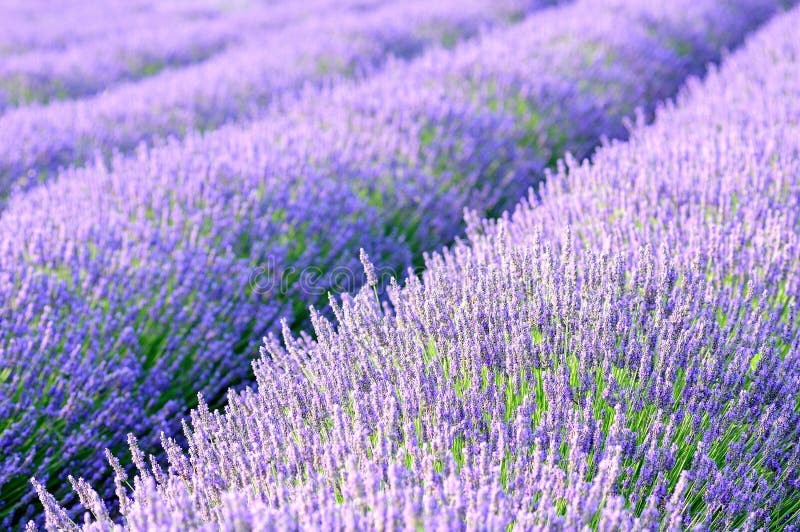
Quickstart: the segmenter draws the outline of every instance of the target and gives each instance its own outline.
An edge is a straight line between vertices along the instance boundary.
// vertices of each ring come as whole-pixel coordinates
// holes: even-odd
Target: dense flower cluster
[[[515,27],[501,29],[452,50],[435,50],[408,64],[393,63],[371,79],[308,92],[278,108],[269,118],[245,127],[229,126],[215,133],[169,141],[156,148],[83,169],[65,171],[56,182],[17,196],[0,219],[0,323],[0,447],[14,451],[4,456],[0,473],[5,516],[21,511],[31,498],[27,480],[31,474],[57,489],[63,471],[94,470],[93,485],[103,479],[101,445],[117,446],[127,430],[146,436],[148,447],[160,430],[169,430],[200,389],[215,402],[225,390],[248,376],[246,351],[262,335],[279,329],[278,317],[288,315],[294,327],[336,282],[330,275],[317,278],[309,294],[309,273],[360,270],[357,248],[363,246],[377,263],[401,270],[426,250],[445,244],[460,232],[463,206],[491,214],[512,202],[567,150],[583,155],[605,135],[623,135],[622,118],[640,104],[651,110],[656,100],[672,94],[687,73],[696,72],[777,7],[770,1],[686,1],[665,9],[647,1],[601,2],[594,0],[535,14]],[[287,290],[251,290],[252,273],[265,264],[275,272],[289,272]]]
[[[168,136],[183,136],[189,131],[214,129],[225,123],[257,117],[270,102],[305,85],[368,71],[385,61],[388,56],[411,57],[433,43],[451,43],[475,34],[484,26],[506,23],[553,1],[551,0],[495,0],[443,1],[412,0],[376,5],[374,9],[343,8],[327,14],[322,10],[315,16],[281,29],[266,30],[256,39],[250,39],[214,55],[207,60],[181,69],[169,69],[137,83],[123,83],[92,97],[10,109],[0,117],[0,199],[16,184],[31,185],[53,176],[60,166],[82,164],[99,153],[108,156],[117,151],[129,151],[141,143]]]
[[[254,368],[259,388],[230,393],[225,411],[212,411],[202,403],[185,426],[188,451],[163,436],[168,468],[147,458],[131,435],[129,445],[138,473],[132,482],[112,455],[123,526],[133,529],[335,529],[581,529],[797,529],[800,513],[800,322],[796,307],[800,290],[800,38],[800,8],[776,19],[702,83],[694,82],[675,105],[660,110],[654,126],[639,125],[629,142],[604,146],[589,165],[567,160],[539,193],[496,222],[470,218],[469,241],[428,257],[426,273],[390,290],[391,308],[380,308],[369,289],[332,305],[337,325],[314,313],[315,340],[284,333],[285,348],[269,337]],[[97,494],[82,480],[69,479],[88,513],[85,531],[117,528]],[[35,482],[52,529],[78,529],[42,486]]]

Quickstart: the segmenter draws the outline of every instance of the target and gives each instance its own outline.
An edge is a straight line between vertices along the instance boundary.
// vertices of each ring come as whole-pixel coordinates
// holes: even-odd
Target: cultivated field
[[[789,0],[147,0],[5,0],[0,7],[0,528],[67,530],[800,530],[800,122],[800,10]]]

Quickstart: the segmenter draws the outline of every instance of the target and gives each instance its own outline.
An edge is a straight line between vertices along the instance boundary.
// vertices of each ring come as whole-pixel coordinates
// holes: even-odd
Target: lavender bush
[[[132,435],[128,439],[138,474],[131,480],[112,455],[122,521],[115,524],[99,497],[82,479],[69,478],[88,513],[84,529],[468,529],[583,529],[620,530],[797,529],[800,518],[800,324],[795,306],[800,289],[800,104],[797,81],[800,76],[800,8],[775,20],[703,83],[693,82],[676,104],[660,110],[654,126],[637,128],[629,141],[600,149],[591,165],[568,158],[539,194],[496,222],[472,219],[469,240],[428,258],[426,273],[390,290],[391,305],[380,308],[370,287],[333,305],[337,324],[313,315],[315,340],[284,333],[285,348],[270,337],[254,367],[259,388],[231,394],[225,411],[210,411],[202,402],[185,428],[188,450],[163,436],[167,467],[146,458]],[[79,529],[40,484],[35,482],[51,529]]]
[[[11,109],[0,117],[0,199],[16,184],[25,187],[51,178],[61,166],[82,164],[99,153],[110,157],[115,151],[129,151],[140,143],[166,136],[183,136],[194,129],[209,130],[229,122],[254,118],[261,114],[264,107],[281,95],[298,90],[308,83],[355,75],[380,64],[391,54],[407,58],[418,54],[428,45],[439,42],[452,42],[475,34],[483,26],[504,24],[553,1],[549,0],[482,0],[434,2],[415,0],[408,2],[389,3],[380,9],[353,11],[343,9],[316,17],[233,47],[200,63],[180,69],[170,69],[135,83],[123,83],[93,97]]]
[[[206,136],[194,135],[113,163],[111,171],[103,166],[65,172],[57,182],[16,197],[0,221],[3,319],[0,446],[14,451],[4,458],[1,478],[6,516],[24,514],[31,495],[26,480],[32,474],[57,489],[62,471],[93,470],[92,484],[103,480],[101,445],[117,446],[126,430],[147,436],[147,446],[172,425],[201,388],[214,402],[226,388],[249,376],[244,354],[255,339],[278,328],[278,316],[289,315],[292,327],[302,323],[307,306],[335,287],[335,278],[317,273],[354,270],[359,261],[352,251],[362,245],[378,263],[401,269],[422,251],[446,243],[461,230],[460,217],[464,204],[490,213],[536,180],[542,168],[568,149],[583,154],[604,134],[620,134],[623,115],[675,91],[682,77],[718,55],[720,48],[738,42],[750,26],[769,15],[775,4],[694,2],[664,10],[645,1],[621,4],[589,2],[538,14],[514,28],[501,30],[452,51],[433,51],[410,65],[394,64],[374,79],[310,93],[277,109],[274,117],[244,128],[230,127]],[[275,271],[290,272],[286,290],[262,290],[252,273],[266,263]]]

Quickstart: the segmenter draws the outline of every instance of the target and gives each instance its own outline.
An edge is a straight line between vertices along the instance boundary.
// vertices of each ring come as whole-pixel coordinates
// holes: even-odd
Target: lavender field
[[[0,3],[0,528],[14,530],[514,530],[800,530],[800,12],[792,0],[104,0],[5,0]]]

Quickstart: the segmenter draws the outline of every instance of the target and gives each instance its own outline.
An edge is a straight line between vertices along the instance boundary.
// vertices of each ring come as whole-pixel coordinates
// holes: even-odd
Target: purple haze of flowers
[[[342,10],[328,16],[319,16],[277,32],[267,32],[263,39],[232,47],[200,63],[165,71],[134,83],[124,83],[92,97],[13,109],[0,116],[0,199],[15,185],[26,187],[53,176],[61,166],[80,165],[100,154],[109,157],[116,151],[129,151],[141,143],[168,136],[184,136],[188,131],[214,129],[225,123],[257,117],[278,97],[300,90],[306,84],[357,74],[381,64],[389,54],[404,57],[416,55],[432,43],[449,43],[477,33],[483,26],[506,23],[553,1],[549,0],[496,0],[444,1],[413,0],[388,4],[382,8],[365,12]]]
[[[0,57],[37,50],[54,50],[78,43],[104,39],[112,35],[136,31],[159,24],[169,25],[188,20],[212,19],[220,15],[220,5],[215,6],[210,2],[204,7],[198,7],[196,3],[157,2],[152,0],[108,0],[101,2],[88,2],[84,0],[59,0],[57,5],[51,0],[4,0],[0,6]]]
[[[583,154],[604,134],[620,134],[622,118],[637,105],[652,106],[654,99],[673,93],[683,77],[740,40],[751,26],[768,16],[777,5],[761,2],[687,2],[668,10],[632,0],[624,4],[589,2],[537,14],[517,27],[500,30],[451,51],[434,51],[409,65],[395,63],[373,79],[314,92],[277,109],[275,117],[244,128],[230,127],[205,136],[196,135],[114,161],[113,171],[100,166],[65,172],[58,181],[17,197],[0,220],[1,319],[0,446],[12,450],[0,468],[6,515],[30,501],[27,479],[32,473],[56,489],[63,471],[94,470],[93,485],[103,479],[101,445],[118,446],[126,430],[147,436],[146,447],[190,405],[198,388],[213,399],[249,375],[244,353],[254,340],[278,328],[278,316],[289,314],[292,327],[302,322],[309,304],[320,303],[320,295],[307,293],[304,275],[361,268],[355,250],[363,246],[374,261],[401,269],[424,250],[438,247],[460,232],[463,205],[487,211],[502,207],[536,179],[545,165],[568,149]],[[286,292],[250,290],[251,273],[269,259],[277,270],[295,272]],[[314,286],[323,293],[333,286],[332,278],[323,275]]]
[[[800,8],[775,20],[702,83],[694,81],[675,104],[660,110],[654,125],[636,127],[630,141],[603,147],[590,164],[567,161],[539,193],[496,222],[472,219],[469,241],[429,257],[425,274],[390,289],[391,309],[378,307],[369,289],[332,305],[337,325],[314,313],[315,341],[285,333],[285,347],[268,337],[255,367],[258,389],[230,393],[225,411],[211,411],[202,403],[185,426],[188,450],[162,436],[168,468],[146,457],[132,435],[128,442],[138,473],[129,492],[127,472],[110,456],[123,522],[114,524],[99,497],[84,480],[69,479],[88,513],[85,529],[393,529],[397,528],[514,530],[595,528],[603,530],[796,529],[800,515],[800,327],[796,305],[800,292],[800,38]],[[42,486],[35,481],[51,529],[78,529]]]
[[[332,7],[332,0],[311,0],[298,3],[287,3],[277,6],[246,6],[231,13],[221,13],[214,17],[191,18],[184,20],[150,14],[152,23],[143,27],[111,34],[107,37],[75,42],[60,48],[37,49],[7,57],[0,57],[0,112],[12,107],[38,102],[87,96],[108,88],[118,83],[151,76],[164,69],[202,61],[226,48],[249,41],[263,40],[266,32],[274,31],[310,18],[324,16],[330,11],[352,9],[347,2],[339,2]],[[369,4],[356,0],[361,11],[381,7],[377,1]],[[105,12],[93,15],[106,21],[109,14]]]

